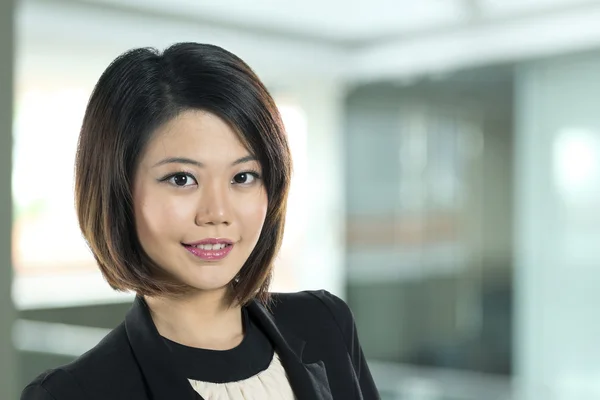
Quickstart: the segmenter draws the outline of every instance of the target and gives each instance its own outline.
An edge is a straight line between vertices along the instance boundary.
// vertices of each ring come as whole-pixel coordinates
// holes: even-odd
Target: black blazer
[[[248,312],[273,343],[280,356],[295,394],[298,400],[371,400],[380,398],[360,346],[352,313],[345,302],[328,292],[323,290],[283,294],[273,294],[273,305],[270,312],[255,300],[248,305]],[[150,316],[146,303],[139,296],[134,302],[123,323],[113,330],[96,346],[73,362],[62,367],[47,371],[40,375],[23,390],[21,400],[197,400],[203,399],[192,388],[184,375],[178,371]]]

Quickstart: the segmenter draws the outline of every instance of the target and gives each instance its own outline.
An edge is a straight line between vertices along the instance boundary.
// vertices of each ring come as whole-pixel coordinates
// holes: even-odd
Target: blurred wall
[[[16,390],[15,379],[17,375],[16,361],[11,340],[11,331],[14,318],[14,310],[11,295],[12,273],[11,250],[12,204],[11,200],[12,142],[13,90],[14,20],[14,5],[13,0],[5,0],[0,3],[0,55],[0,188],[0,251],[0,399],[16,399]]]
[[[600,54],[596,54],[572,56],[526,64],[519,69],[516,94],[517,126],[515,175],[516,179],[515,282],[515,338],[516,376],[524,393],[522,400],[600,399],[600,320],[598,316],[600,273],[600,214],[598,210],[600,203]]]
[[[288,208],[293,214],[304,215],[305,225],[303,239],[298,250],[295,272],[297,288],[306,289],[325,289],[345,298],[346,276],[344,260],[345,240],[344,234],[345,218],[343,151],[344,133],[341,127],[343,119],[343,85],[338,80],[313,78],[309,80],[297,81],[286,87],[286,91],[300,107],[305,117],[306,127],[307,170],[301,172],[299,163],[294,163],[294,178],[297,183],[299,177],[306,186],[299,189],[305,192],[297,198],[302,200],[302,204],[289,204]],[[306,179],[302,177],[301,173],[306,173]],[[290,228],[286,220],[286,231]]]
[[[408,85],[366,85],[352,91],[346,99],[345,126],[345,158],[348,231],[347,237],[348,299],[355,313],[366,355],[374,359],[468,369],[504,374],[510,373],[510,300],[512,265],[512,233],[513,85],[512,67],[504,67],[470,71]],[[439,194],[448,183],[447,179],[454,180],[454,193]],[[454,161],[440,161],[449,155]]]

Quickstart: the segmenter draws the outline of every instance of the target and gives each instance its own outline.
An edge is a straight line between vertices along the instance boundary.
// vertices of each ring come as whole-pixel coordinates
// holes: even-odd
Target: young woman
[[[91,350],[70,364],[43,373],[24,389],[21,400],[255,399],[259,400],[375,399],[379,397],[361,349],[351,311],[343,301],[324,290],[284,294],[268,293],[273,261],[282,239],[291,167],[290,155],[281,119],[271,96],[252,70],[240,58],[217,46],[181,42],[160,53],[152,49],[135,49],[120,56],[104,71],[91,96],[83,122],[77,151],[75,194],[80,227],[108,284],[114,289],[138,294],[124,321]]]

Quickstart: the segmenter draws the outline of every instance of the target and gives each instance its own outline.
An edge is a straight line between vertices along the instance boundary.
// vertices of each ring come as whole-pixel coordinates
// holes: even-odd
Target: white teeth
[[[223,243],[218,243],[220,244],[202,244],[194,246],[196,247],[203,250],[219,250],[225,248],[227,245]]]

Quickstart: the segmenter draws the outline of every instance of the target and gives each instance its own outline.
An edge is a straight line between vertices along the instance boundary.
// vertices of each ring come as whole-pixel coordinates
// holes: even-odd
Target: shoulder
[[[334,325],[345,335],[349,333],[353,328],[354,324],[354,318],[351,310],[345,301],[326,290],[312,290],[290,293],[272,293],[272,304],[271,308],[276,320],[299,324],[300,323],[308,323],[313,327],[316,323],[321,327]]]
[[[325,309],[339,317],[349,317],[351,313],[349,308],[344,300],[326,290],[323,289],[319,290],[310,290],[288,293],[272,293],[273,305],[275,309],[286,308],[297,308],[301,310],[314,311],[314,309]]]
[[[74,399],[84,394],[79,391],[77,383],[69,373],[64,368],[55,368],[44,372],[38,376],[23,389],[20,400],[51,400]]]
[[[111,390],[119,385],[131,386],[126,381],[136,370],[134,366],[134,359],[128,344],[126,332],[123,323],[113,330],[93,348],[70,363],[41,373],[24,388],[21,395],[21,400],[63,400],[89,398],[89,393],[101,393],[107,396],[114,396]]]

